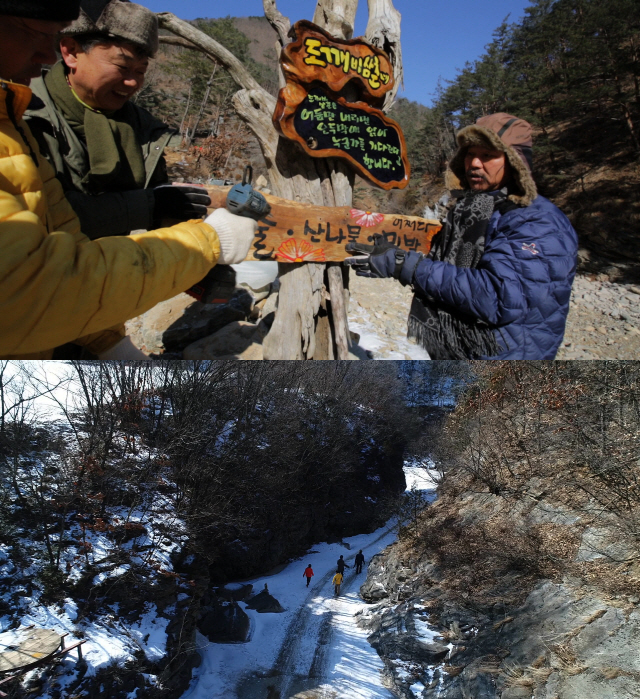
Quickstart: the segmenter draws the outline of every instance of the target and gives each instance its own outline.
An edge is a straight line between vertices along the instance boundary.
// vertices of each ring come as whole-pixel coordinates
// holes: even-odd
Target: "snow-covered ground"
[[[359,586],[365,581],[366,571],[357,576],[352,568],[347,570],[340,598],[334,598],[332,580],[340,554],[352,567],[355,554],[362,548],[366,561],[395,540],[396,534],[392,527],[387,526],[373,533],[344,539],[343,544],[318,544],[300,560],[291,563],[279,573],[249,581],[259,593],[267,583],[269,591],[287,611],[281,614],[260,614],[251,610],[245,610],[251,619],[252,631],[250,642],[243,644],[211,644],[201,635],[202,646],[200,650],[203,660],[190,689],[183,695],[183,699],[209,699],[239,697],[267,696],[270,683],[275,684],[275,679],[265,677],[276,664],[279,652],[293,626],[300,635],[288,659],[288,669],[293,675],[278,680],[279,690],[281,681],[292,688],[282,694],[282,698],[299,685],[299,691],[315,688],[323,691],[325,696],[346,699],[387,699],[394,696],[382,687],[380,672],[383,666],[376,652],[367,642],[367,633],[356,626],[354,615],[366,604],[358,595]],[[318,649],[317,635],[328,631],[330,637],[319,678],[308,677]],[[308,564],[312,565],[314,576],[308,590],[302,573]],[[302,609],[311,626],[300,628],[295,621]]]
[[[222,698],[255,699],[274,696],[285,699],[299,692],[315,690],[314,696],[330,699],[390,699],[395,696],[383,686],[381,672],[383,665],[375,650],[367,642],[367,633],[356,624],[356,614],[368,606],[359,595],[359,589],[366,579],[366,567],[358,577],[352,568],[347,570],[340,597],[334,598],[332,580],[340,554],[352,567],[355,554],[362,548],[366,561],[395,541],[397,530],[393,522],[375,532],[344,539],[342,543],[316,545],[301,559],[291,563],[278,573],[248,581],[257,593],[267,585],[270,592],[287,611],[280,614],[263,614],[245,609],[252,621],[251,640],[245,644],[213,644],[200,635],[202,664],[194,673],[192,685],[181,699],[213,699]],[[435,485],[428,470],[417,463],[405,468],[408,489],[422,490],[426,501],[435,498]],[[315,572],[311,585],[307,590],[303,572],[309,563]]]
[[[405,465],[404,469],[407,486],[407,490],[411,490],[414,488],[417,490],[426,491],[434,495],[437,487],[437,483],[435,479],[435,471],[430,470],[431,463],[421,463],[417,464],[413,463],[410,465]]]
[[[430,360],[429,354],[420,346],[410,341],[402,335],[394,338],[392,348],[389,348],[389,339],[371,323],[366,321],[362,322],[351,321],[349,325],[350,330],[360,335],[359,343],[351,350],[355,355],[364,358],[373,355],[373,359],[396,360],[415,360],[426,361]]]
[[[268,585],[269,591],[286,610],[280,614],[262,614],[246,609],[252,624],[250,642],[243,644],[213,644],[199,634],[202,663],[194,673],[193,682],[182,699],[211,699],[236,697],[242,699],[286,698],[308,690],[315,690],[313,696],[329,699],[392,699],[393,695],[382,683],[382,662],[367,641],[367,633],[356,624],[356,614],[367,606],[358,593],[366,577],[366,565],[372,557],[394,541],[397,533],[396,522],[391,522],[375,532],[344,539],[341,543],[321,543],[276,574],[250,580],[256,593]],[[161,660],[166,650],[168,620],[153,604],[146,605],[136,623],[128,624],[120,616],[117,603],[111,606],[112,612],[91,618],[79,618],[76,604],[70,598],[58,604],[46,605],[22,585],[13,585],[8,593],[0,597],[6,608],[20,606],[20,628],[11,628],[10,616],[0,616],[0,645],[12,646],[29,626],[51,629],[62,635],[68,633],[67,644],[84,637],[83,656],[87,664],[87,677],[95,677],[98,671],[112,664],[123,665],[142,650],[150,662]],[[151,546],[155,563],[162,570],[171,571],[170,555],[177,544],[167,547],[156,541],[156,530],[161,532],[168,503],[157,502],[145,515],[129,512],[128,521],[144,522],[147,534],[137,539],[137,543]],[[110,539],[97,529],[85,531],[83,535],[98,570],[94,585],[104,584],[107,580],[127,574],[126,567],[109,564]],[[44,699],[66,695],[77,679],[78,660],[76,651],[71,651],[52,671],[38,696]],[[433,500],[433,484],[426,469],[412,463],[406,470],[408,485],[424,491],[425,500]],[[8,546],[0,546],[0,577],[28,576],[30,570],[15,568]],[[340,597],[334,598],[332,579],[341,554],[348,565]],[[356,577],[353,558],[361,548],[365,557],[365,569]],[[315,574],[308,589],[302,573],[310,563]],[[157,678],[147,675],[148,685],[156,685]],[[140,566],[143,562],[132,555],[131,564]],[[67,574],[73,579],[76,571],[73,565]],[[173,529],[180,529],[180,521],[173,521]],[[135,689],[128,699],[137,699]]]

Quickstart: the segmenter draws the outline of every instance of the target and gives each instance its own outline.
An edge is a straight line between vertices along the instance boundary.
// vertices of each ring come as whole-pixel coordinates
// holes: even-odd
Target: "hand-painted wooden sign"
[[[300,21],[291,30],[296,40],[283,49],[281,63],[287,85],[280,91],[273,119],[275,127],[286,137],[297,142],[312,157],[339,157],[346,160],[364,177],[384,189],[403,188],[408,184],[410,172],[404,137],[398,124],[380,111],[384,96],[394,85],[392,65],[384,52],[360,40],[343,41],[334,39],[320,28],[307,21]],[[348,83],[357,89],[358,102],[348,102],[340,93]]]
[[[375,234],[380,234],[388,241],[404,249],[428,253],[433,236],[440,230],[441,225],[439,221],[407,216],[380,214],[348,207],[326,207],[303,204],[268,195],[266,199],[271,206],[270,214],[258,222],[258,232],[246,260],[273,260],[285,263],[342,261],[351,256],[344,250],[348,242],[371,243]],[[212,208],[224,208],[229,188],[210,186],[207,189],[211,199]]]

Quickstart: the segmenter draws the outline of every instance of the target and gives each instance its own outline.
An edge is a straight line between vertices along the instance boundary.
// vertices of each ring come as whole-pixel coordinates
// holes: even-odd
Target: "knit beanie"
[[[80,0],[0,0],[0,15],[7,15],[25,18],[41,20],[62,22],[74,20],[78,17],[79,13]]]
[[[158,23],[156,15],[148,9],[140,5],[124,0],[82,0],[80,4],[80,16],[73,24],[63,31],[61,35],[70,36],[88,35],[123,40],[129,42],[144,49],[150,56],[154,56],[159,48]]]

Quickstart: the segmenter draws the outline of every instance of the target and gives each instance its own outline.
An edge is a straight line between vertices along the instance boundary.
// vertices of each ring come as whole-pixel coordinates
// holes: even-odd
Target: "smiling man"
[[[60,43],[61,60],[42,79],[34,80],[31,87],[40,101],[27,112],[26,117],[43,153],[53,165],[69,200],[80,219],[83,232],[90,238],[127,234],[131,231],[158,227],[163,219],[186,220],[206,215],[206,207],[211,203],[205,190],[191,187],[169,187],[163,151],[175,131],[129,100],[143,87],[150,60],[158,51],[158,25],[156,15],[143,6],[123,0],[82,0],[79,18],[62,32]]]
[[[548,200],[538,195],[532,175],[532,132],[530,124],[509,114],[501,113],[481,118],[457,134],[458,150],[449,164],[448,185],[457,199],[440,231],[434,239],[429,256],[405,251],[381,242],[374,246],[350,244],[346,247],[357,256],[347,261],[361,276],[392,277],[413,287],[415,293],[409,317],[409,336],[417,340],[428,352],[432,359],[554,359],[563,338],[577,258],[577,236],[566,216]]]

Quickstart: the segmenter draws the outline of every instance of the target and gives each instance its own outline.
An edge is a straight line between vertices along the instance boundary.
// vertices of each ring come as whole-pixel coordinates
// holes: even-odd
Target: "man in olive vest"
[[[31,131],[38,140],[41,151],[53,165],[67,197],[79,217],[84,234],[92,239],[157,228],[164,219],[185,221],[206,216],[209,197],[202,188],[169,186],[163,151],[175,131],[132,102],[131,98],[143,87],[150,59],[155,56],[159,44],[157,19],[154,13],[142,6],[125,0],[81,0],[79,18],[62,32],[59,46],[62,59],[40,78],[32,81],[31,88],[37,98],[26,113]]]

